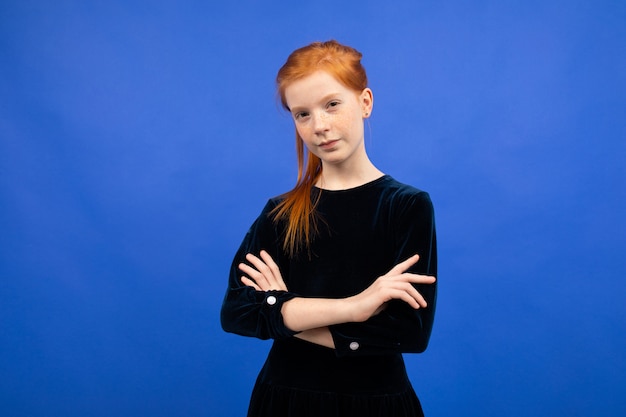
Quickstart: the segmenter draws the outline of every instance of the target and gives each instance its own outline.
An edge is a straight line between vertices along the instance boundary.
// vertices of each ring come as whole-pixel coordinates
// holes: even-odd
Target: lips
[[[318,145],[320,148],[325,149],[329,149],[334,147],[339,141],[340,140],[331,140],[329,141],[323,142]]]

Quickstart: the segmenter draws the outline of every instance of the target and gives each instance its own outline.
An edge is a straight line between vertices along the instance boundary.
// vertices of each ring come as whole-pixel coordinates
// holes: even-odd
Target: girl
[[[402,353],[425,351],[432,328],[436,296],[436,243],[432,203],[427,193],[399,182],[377,169],[369,159],[364,146],[364,120],[372,114],[373,100],[359,51],[334,41],[314,43],[294,51],[277,74],[277,87],[283,106],[292,116],[295,126],[299,170],[295,188],[281,196],[270,199],[246,235],[233,261],[228,287],[221,311],[221,323],[225,331],[274,341],[252,393],[248,416],[382,417],[423,416],[422,408],[406,374]]]

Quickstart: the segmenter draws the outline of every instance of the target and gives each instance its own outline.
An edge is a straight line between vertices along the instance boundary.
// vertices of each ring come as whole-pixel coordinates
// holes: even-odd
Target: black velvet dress
[[[221,313],[222,326],[226,331],[262,339],[274,338],[273,345],[253,391],[248,416],[341,417],[357,416],[398,417],[423,415],[419,401],[407,377],[402,353],[421,352],[426,349],[432,328],[436,297],[436,284],[416,286],[429,303],[427,308],[415,310],[402,301],[392,300],[383,312],[362,323],[348,323],[329,326],[336,348],[329,349],[293,337],[295,333],[284,325],[281,313],[281,305],[294,297],[342,298],[359,293],[398,263],[417,253],[421,259],[409,271],[436,276],[436,243],[433,208],[427,193],[400,183],[388,175],[353,189],[334,191],[313,189],[314,199],[319,192],[318,212],[321,216],[319,231],[312,244],[310,256],[304,253],[292,259],[282,250],[283,226],[275,223],[267,216],[280,200],[276,198],[269,201],[246,235],[233,261],[229,282]],[[258,254],[261,248],[269,252],[281,269],[288,291],[259,292],[240,283],[241,272],[237,268],[247,253]]]

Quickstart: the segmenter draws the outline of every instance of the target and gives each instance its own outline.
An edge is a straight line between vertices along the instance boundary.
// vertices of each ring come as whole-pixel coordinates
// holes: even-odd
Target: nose
[[[328,117],[329,117],[326,113],[322,112],[315,112],[313,115],[313,129],[316,134],[322,134],[329,130],[329,123]]]

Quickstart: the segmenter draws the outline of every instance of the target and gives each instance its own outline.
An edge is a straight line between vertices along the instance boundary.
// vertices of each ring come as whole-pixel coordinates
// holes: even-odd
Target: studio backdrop
[[[398,180],[428,191],[435,205],[439,247],[439,297],[433,335],[426,353],[406,356],[408,372],[428,416],[624,416],[626,376],[626,256],[626,2],[614,1],[362,1],[268,2],[5,0],[0,5],[0,415],[10,417],[67,416],[242,416],[270,343],[227,334],[220,329],[219,313],[232,257],[248,228],[269,198],[288,190],[295,184],[296,167],[293,123],[276,100],[274,76],[291,50],[317,40],[335,39],[361,50],[375,99],[373,114],[366,124],[366,146],[375,165]]]

